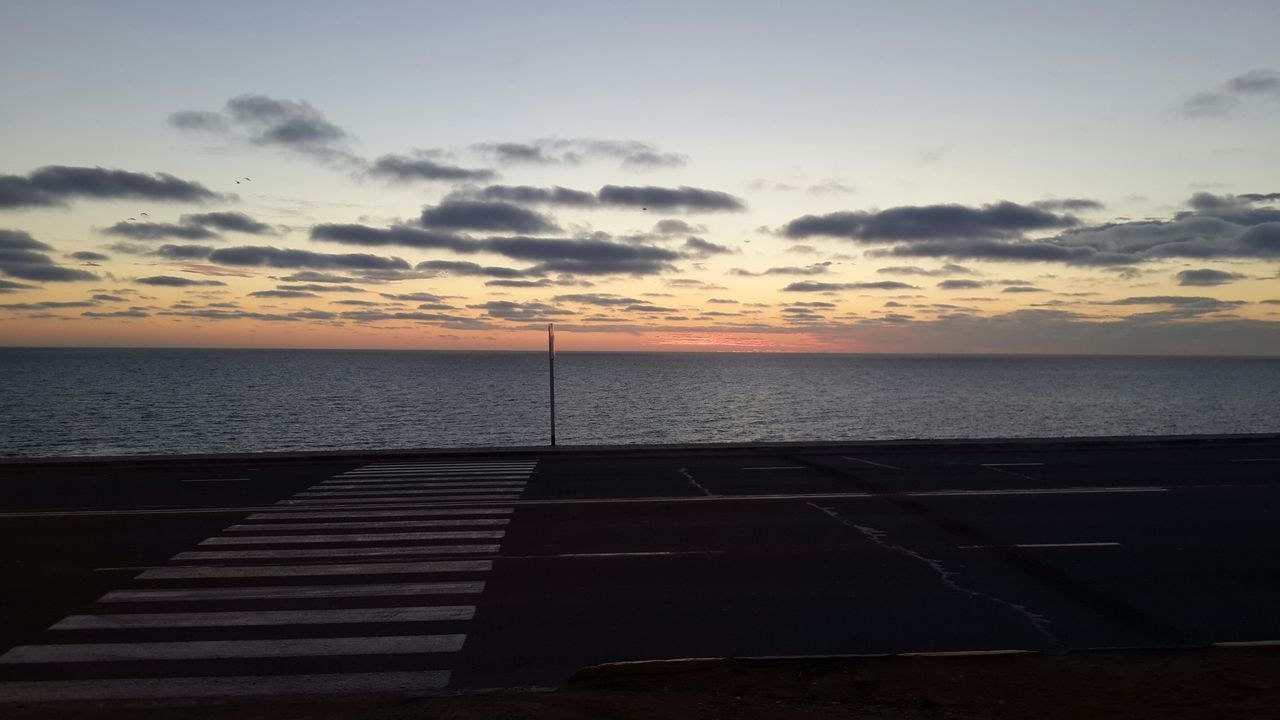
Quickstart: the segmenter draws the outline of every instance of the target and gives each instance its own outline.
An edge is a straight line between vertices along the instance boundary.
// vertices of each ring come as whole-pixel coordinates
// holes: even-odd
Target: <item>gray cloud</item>
[[[225,113],[235,123],[250,128],[252,132],[251,141],[260,144],[295,145],[322,145],[347,138],[346,132],[326,119],[320,111],[303,101],[281,100],[259,95],[243,95],[227,101]]]
[[[302,271],[279,278],[281,281],[292,282],[329,283],[348,283],[357,282],[356,278],[312,271]]]
[[[680,249],[686,257],[698,259],[704,259],[719,254],[732,254],[738,251],[728,247],[713,243],[697,237],[688,237]]]
[[[161,223],[119,222],[100,231],[105,234],[129,238],[136,240],[154,240],[174,238],[187,240],[218,239],[219,235],[205,228],[194,225],[184,225]]]
[[[315,293],[297,290],[288,290],[278,289],[276,290],[270,290],[256,291],[248,293],[249,297],[268,298],[291,299],[298,298],[316,298],[320,296]]]
[[[977,289],[984,287],[989,283],[980,281],[965,279],[952,279],[939,282],[936,287],[948,290]]]
[[[602,204],[624,207],[643,207],[658,210],[692,212],[715,211],[743,211],[746,207],[742,200],[727,193],[685,186],[674,188],[667,188],[652,186],[626,186],[604,185],[596,195]]]
[[[458,200],[447,200],[438,206],[425,208],[419,220],[423,227],[431,229],[473,230],[535,234],[553,232],[559,229],[549,218],[538,213],[510,203]]]
[[[90,251],[77,251],[66,255],[70,258],[86,262],[99,262],[109,260],[109,256],[104,254]]]
[[[76,308],[93,307],[97,306],[97,302],[87,301],[39,301],[41,302],[26,303],[0,304],[0,309],[12,311],[25,311]]]
[[[1003,288],[1001,292],[1004,293],[1033,293],[1046,292],[1044,289],[1032,286],[1016,285]]]
[[[1276,101],[1280,101],[1280,72],[1269,69],[1255,69],[1230,79],[1221,86],[1219,90],[1196,93],[1185,100],[1179,107],[1180,113],[1192,117],[1219,116],[1228,114],[1245,102],[1257,99]]]
[[[379,293],[382,297],[393,300],[412,302],[442,302],[447,297],[428,293]]]
[[[169,123],[176,128],[184,131],[222,133],[230,130],[227,119],[219,113],[206,111],[180,111],[169,115]]]
[[[244,246],[216,250],[210,254],[209,261],[223,265],[252,267],[257,266],[284,268],[382,270],[408,270],[411,266],[404,260],[397,257],[384,257],[365,254],[328,254],[302,250],[284,249],[266,246]]]
[[[902,206],[876,212],[838,212],[825,215],[807,215],[791,221],[782,228],[782,233],[793,240],[817,236],[836,237],[865,242],[887,242],[911,240],[983,238],[1015,238],[1028,231],[1070,227],[1078,224],[1078,219],[1069,215],[1060,215],[1034,207],[1004,201],[975,208],[961,205]]]
[[[1032,207],[1043,210],[1073,212],[1092,211],[1105,209],[1105,205],[1097,200],[1082,198],[1065,198],[1063,199],[1044,200],[1031,203]]]
[[[449,233],[404,226],[393,226],[389,228],[376,228],[355,224],[322,224],[311,228],[310,235],[312,240],[328,241],[353,245],[372,246],[395,245],[425,249],[446,249],[462,253],[472,253],[480,250],[476,241]]]
[[[52,247],[33,238],[27,233],[23,231],[0,229],[0,273],[13,277],[28,280],[50,282],[60,282],[99,279],[96,275],[87,271],[57,265],[45,251],[54,251]]]
[[[501,278],[516,278],[525,276],[525,271],[511,268],[492,266],[482,266],[477,263],[458,261],[431,260],[418,263],[414,270],[427,271],[433,271],[461,276],[479,276]]]
[[[738,268],[730,269],[729,274],[737,276],[751,277],[773,275],[810,276],[824,274],[828,274],[833,263],[826,261],[802,267],[789,266],[769,268],[763,271],[753,272]]]
[[[624,157],[622,164],[623,168],[646,170],[650,169],[683,167],[688,161],[687,156],[675,153],[662,153],[647,151],[641,151]]]
[[[607,307],[622,307],[641,304],[648,305],[648,301],[611,294],[595,293],[585,293],[583,294],[569,294],[553,296],[553,300],[557,302],[568,302]]]
[[[375,160],[369,170],[372,175],[402,182],[419,180],[434,181],[484,181],[494,178],[495,172],[485,169],[471,169],[442,164],[427,156],[411,156],[387,154]]]
[[[144,310],[138,309],[130,309],[126,310],[112,311],[103,312],[87,311],[80,314],[84,317],[91,318],[141,318],[150,317],[150,313]]]
[[[919,289],[916,286],[896,281],[862,282],[844,283],[829,283],[809,281],[794,282],[783,288],[783,292],[828,292],[844,290],[859,290],[863,289],[886,290]]]
[[[31,285],[0,279],[0,293],[6,293],[29,289],[36,289],[38,286]],[[0,253],[4,253],[1,249]]]
[[[930,270],[914,266],[894,266],[877,269],[876,273],[896,275],[933,277],[955,275],[970,275],[975,274],[973,270],[960,265],[947,263],[940,268]]]
[[[1239,279],[1243,279],[1247,276],[1239,273],[1228,272],[1210,269],[1197,269],[1195,270],[1185,270],[1177,273],[1178,282],[1179,286],[1214,286],[1226,284]]]
[[[183,180],[164,173],[149,174],[99,168],[63,166],[45,166],[25,175],[0,175],[0,209],[25,207],[62,206],[72,199],[139,199],[155,201],[200,203],[233,198],[216,194],[198,183]]]
[[[200,245],[185,245],[165,244],[147,253],[147,254],[174,260],[186,260],[205,259],[214,251],[215,247]]]
[[[136,283],[154,286],[181,287],[202,286],[225,286],[226,283],[215,280],[198,280],[182,277],[160,275],[158,276],[143,277],[135,280]]]
[[[687,162],[687,157],[674,153],[664,153],[652,145],[637,141],[619,141],[611,140],[546,138],[524,143],[511,142],[478,144],[471,147],[504,165],[553,165],[560,164],[575,165],[589,159],[604,158],[620,160],[624,169],[642,170],[665,167],[679,167]]]
[[[672,263],[680,258],[678,253],[662,248],[646,245],[617,243],[599,239],[560,239],[517,237],[503,237],[481,241],[484,249],[518,260],[538,262],[530,273],[557,272],[581,275],[623,274],[638,275],[656,274],[674,269]]]
[[[491,185],[484,188],[464,195],[473,195],[482,199],[527,204],[541,204],[575,206],[583,207],[597,205],[599,201],[593,193],[558,186],[550,187]]]
[[[486,315],[493,318],[512,321],[533,322],[545,322],[557,316],[571,315],[576,314],[571,311],[561,309],[538,302],[520,303],[508,301],[490,301],[482,304],[466,306],[472,309],[483,309]]]
[[[253,218],[241,212],[212,212],[196,214],[183,214],[179,221],[185,225],[196,226],[206,228],[212,227],[222,231],[257,235],[274,234],[272,227]]]
[[[706,227],[701,225],[693,225],[681,219],[670,218],[658,221],[654,226],[652,231],[655,235],[664,236],[687,235],[706,231]]]
[[[286,284],[278,285],[276,289],[283,291],[310,292],[317,292],[321,293],[330,292],[359,293],[367,292],[363,289],[355,286],[320,283],[306,284],[290,285]]]

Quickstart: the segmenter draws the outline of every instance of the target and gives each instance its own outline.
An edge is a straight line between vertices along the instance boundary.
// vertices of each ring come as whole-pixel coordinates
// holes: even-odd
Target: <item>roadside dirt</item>
[[[375,720],[447,718],[495,720],[613,718],[660,718],[664,720],[840,717],[856,720],[1026,720],[1081,720],[1119,718],[1130,720],[1195,720],[1217,718],[1280,718],[1280,648],[1200,651],[1086,653],[1063,656],[1017,655],[808,660],[715,660],[606,666],[582,671],[558,691],[522,693],[501,692],[395,700],[382,699],[186,705],[182,706],[122,705],[0,706],[0,716],[12,720]]]

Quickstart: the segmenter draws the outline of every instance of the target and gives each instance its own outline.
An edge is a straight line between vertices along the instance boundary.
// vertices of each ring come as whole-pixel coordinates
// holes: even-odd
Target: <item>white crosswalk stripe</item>
[[[109,591],[96,600],[100,610],[69,615],[50,626],[47,641],[14,647],[0,656],[0,701],[220,698],[361,693],[425,693],[449,686],[451,659],[466,643],[462,629],[476,614],[475,598],[480,595],[516,508],[506,504],[520,500],[536,468],[537,460],[404,461],[369,464],[316,482],[277,504],[277,509],[252,513],[198,544],[201,548],[173,554],[172,565],[142,569],[130,587]],[[263,675],[228,675],[228,660],[252,659]],[[323,658],[323,674],[293,673],[298,658]],[[437,631],[404,634],[407,622]],[[376,672],[359,671],[371,656],[379,658]],[[43,666],[39,681],[24,667]],[[397,575],[407,582],[385,582]]]

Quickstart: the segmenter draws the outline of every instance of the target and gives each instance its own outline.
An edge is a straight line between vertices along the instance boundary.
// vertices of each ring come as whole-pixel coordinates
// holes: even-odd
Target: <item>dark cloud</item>
[[[399,294],[391,293],[380,293],[381,296],[392,300],[412,302],[440,302],[447,299],[443,296],[427,293],[403,293]]]
[[[593,193],[558,186],[550,187],[491,185],[472,193],[477,197],[488,200],[510,202],[525,204],[542,204],[584,207],[598,205],[598,200]]]
[[[282,100],[259,95],[243,95],[227,101],[225,113],[234,123],[250,128],[252,132],[251,141],[260,144],[297,145],[320,145],[347,138],[346,132],[326,119],[320,111],[303,101]]]
[[[688,161],[687,156],[675,153],[661,153],[649,151],[641,151],[624,157],[622,164],[623,168],[646,170],[650,169],[683,167]]]
[[[98,303],[90,301],[39,301],[41,302],[27,303],[0,304],[0,309],[12,311],[24,311],[75,308],[94,307]]]
[[[533,274],[555,272],[582,275],[622,274],[637,275],[655,274],[675,269],[672,263],[680,257],[678,253],[654,246],[635,244],[625,244],[598,239],[560,239],[517,237],[503,237],[481,240],[483,249],[501,254],[514,259],[538,263],[528,271]]]
[[[1082,198],[1065,198],[1063,199],[1044,200],[1031,203],[1032,207],[1043,210],[1074,212],[1093,211],[1105,209],[1105,205],[1097,200]]]
[[[1033,293],[1046,292],[1046,290],[1037,287],[1020,285],[1014,285],[1003,288],[1001,292],[1004,293]]]
[[[190,278],[160,275],[161,276],[152,276],[135,279],[136,283],[153,286],[181,287],[202,286],[226,286],[225,282],[214,280],[195,280]]]
[[[331,283],[348,283],[357,282],[356,278],[312,271],[302,271],[279,278],[281,281],[292,282]]]
[[[432,271],[460,276],[479,276],[499,278],[516,278],[525,276],[525,272],[518,269],[493,266],[482,266],[476,263],[459,261],[430,260],[418,263],[414,270],[427,271]]]
[[[546,216],[511,203],[461,200],[447,200],[438,206],[424,208],[420,220],[422,226],[429,229],[470,230],[539,234],[558,231],[558,227]]]
[[[348,285],[343,285],[320,283],[314,284],[286,285],[278,285],[277,290],[284,291],[307,292],[316,292],[320,293],[331,292],[337,292],[360,293],[366,292],[364,289]]]
[[[808,215],[793,220],[781,229],[788,238],[801,239],[816,236],[831,236],[865,242],[887,242],[913,240],[980,238],[986,239],[1019,237],[1027,231],[1063,228],[1077,225],[1079,221],[1071,215],[1060,215],[1034,207],[1004,201],[975,208],[961,205],[900,206],[877,212],[838,212],[825,215]]]
[[[977,289],[984,287],[989,283],[980,281],[965,279],[952,279],[939,282],[936,287],[948,290]]]
[[[246,214],[239,212],[212,212],[197,214],[186,214],[181,216],[180,222],[187,225],[207,228],[211,227],[223,231],[258,235],[275,234],[271,226],[256,220]]]
[[[60,282],[99,279],[96,275],[87,271],[61,266],[43,251],[53,251],[52,247],[33,238],[27,233],[23,231],[0,229],[0,273],[13,277],[28,280],[50,282]]]
[[[130,309],[126,310],[101,312],[87,311],[80,314],[84,317],[91,318],[141,318],[150,317],[150,313],[140,309]]]
[[[492,280],[485,282],[485,285],[491,287],[503,287],[522,288],[568,286],[578,286],[591,287],[593,283],[586,281],[571,279],[562,279],[540,278],[536,280],[512,280],[508,279],[500,280]]]
[[[726,246],[713,243],[697,237],[688,237],[680,249],[686,258],[704,259],[720,254],[735,254],[737,251]]]
[[[771,268],[757,272],[748,271],[740,268],[734,268],[729,271],[731,275],[749,277],[773,275],[808,276],[828,274],[833,263],[826,261],[802,267],[788,266]]]
[[[728,290],[724,286],[695,279],[689,278],[678,278],[676,279],[667,280],[665,284],[670,287],[704,290]]]
[[[1247,277],[1243,274],[1209,269],[1183,270],[1177,274],[1178,284],[1182,286],[1214,286],[1226,284]]]
[[[571,311],[561,309],[538,302],[520,303],[508,301],[490,301],[482,304],[466,306],[472,309],[483,309],[486,315],[493,318],[512,321],[533,322],[545,322],[557,316],[571,315],[576,314]]]
[[[600,190],[597,197],[602,204],[624,207],[643,207],[657,210],[693,212],[710,211],[743,211],[746,207],[742,200],[727,193],[685,186],[674,188],[667,188],[652,186],[627,186],[605,185]]]
[[[70,258],[86,262],[99,262],[109,260],[109,256],[104,254],[90,251],[77,251],[66,255]]]
[[[31,289],[35,289],[39,286],[30,285],[6,280],[0,279],[0,293],[5,293],[14,292],[20,290]],[[0,253],[4,253],[1,249]]]
[[[420,180],[433,181],[484,181],[492,179],[496,173],[486,169],[471,169],[442,164],[427,156],[410,156],[389,154],[380,157],[374,161],[368,172],[373,175],[401,182]]]
[[[168,120],[171,125],[183,131],[191,131],[221,133],[230,129],[226,118],[219,113],[206,111],[180,111],[170,115]]]
[[[933,277],[955,275],[970,275],[975,274],[973,270],[960,265],[948,263],[937,269],[927,269],[914,266],[894,266],[877,269],[876,273],[896,275]]]
[[[97,167],[45,166],[27,175],[0,175],[0,209],[26,207],[61,206],[74,199],[139,199],[155,201],[187,202],[200,203],[229,198],[216,194],[198,183],[182,180],[166,173],[145,174]]]
[[[312,240],[327,241],[353,245],[370,246],[396,245],[424,249],[445,249],[463,253],[477,252],[481,249],[476,241],[449,233],[404,226],[393,226],[389,228],[377,228],[356,224],[322,224],[311,228],[310,235]]]
[[[781,289],[786,292],[827,292],[845,290],[857,290],[864,289],[887,290],[918,289],[917,286],[895,281],[839,283],[829,283],[809,281],[804,281],[791,284]]]
[[[154,240],[174,238],[188,240],[216,239],[221,236],[205,228],[193,225],[184,225],[160,223],[120,222],[101,230],[105,234],[130,238],[136,240]]]
[[[384,257],[366,254],[328,254],[302,250],[284,249],[266,246],[243,246],[216,250],[210,254],[209,260],[217,264],[244,267],[256,267],[260,266],[282,268],[384,270],[408,270],[411,266],[404,260],[397,257]]]
[[[542,146],[535,144],[528,144],[507,142],[499,143],[479,144],[473,147],[482,152],[489,154],[498,162],[503,165],[524,164],[548,164],[564,162],[577,162],[578,158],[570,160],[563,157],[555,157],[547,153]]]
[[[92,300],[103,302],[123,302],[127,300],[127,298],[117,295],[103,294],[96,294],[92,296]]]
[[[147,254],[174,260],[191,260],[206,259],[214,251],[215,247],[200,245],[185,245],[165,244],[145,254]]]
[[[1230,79],[1221,86],[1219,90],[1196,93],[1184,101],[1179,108],[1181,113],[1191,117],[1220,116],[1228,114],[1243,103],[1257,99],[1276,101],[1280,100],[1280,72],[1270,69],[1255,69]]]
[[[649,304],[645,300],[609,294],[593,293],[569,294],[553,296],[553,300],[557,302],[568,302],[607,307],[621,307],[639,304]]]
[[[301,298],[316,298],[321,296],[311,292],[295,290],[286,290],[278,289],[276,290],[270,290],[256,291],[248,293],[249,297],[286,299]]]
[[[697,233],[706,231],[706,227],[701,225],[696,226],[680,219],[671,218],[658,221],[654,226],[652,231],[655,235],[664,236],[685,235]]]

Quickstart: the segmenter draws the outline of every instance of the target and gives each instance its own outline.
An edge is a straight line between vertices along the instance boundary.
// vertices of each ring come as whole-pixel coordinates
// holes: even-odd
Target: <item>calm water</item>
[[[826,355],[562,353],[557,359],[558,440],[562,444],[583,444],[1182,434],[1280,432],[1280,359],[871,356]],[[0,456],[38,456],[440,447],[545,444],[547,439],[547,356],[539,353],[241,350],[0,349]]]

